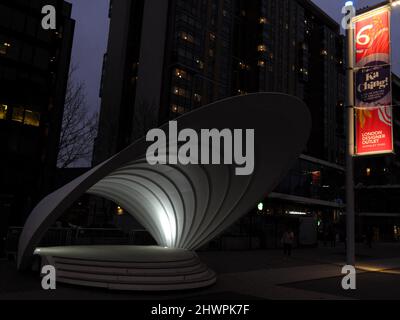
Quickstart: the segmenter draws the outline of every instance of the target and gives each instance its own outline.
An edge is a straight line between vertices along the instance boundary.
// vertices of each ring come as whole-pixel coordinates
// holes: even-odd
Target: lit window
[[[182,114],[185,112],[185,109],[181,106],[174,104],[171,105],[171,110],[173,113]]]
[[[366,171],[366,175],[369,177],[371,174],[371,168],[367,168]]]
[[[5,120],[7,118],[7,114],[8,106],[6,105],[0,104],[0,120]]]
[[[174,73],[175,76],[180,79],[188,79],[190,78],[187,72],[184,70],[177,68],[175,68]]]
[[[324,49],[321,51],[321,55],[327,56],[328,54],[327,50]]]
[[[204,62],[200,60],[197,59],[196,62],[198,66],[200,69],[204,69]]]
[[[0,44],[0,54],[4,55],[7,54],[7,51],[10,46],[11,48],[11,44],[7,42],[3,42],[5,43]]]
[[[188,33],[183,31],[182,30],[179,34],[181,39],[182,39],[188,42],[193,43],[194,43],[194,37]]]
[[[313,171],[315,172],[311,172],[312,182],[313,185],[319,185],[321,181],[321,171]]]
[[[24,120],[24,108],[20,107],[15,107],[13,108],[12,119],[13,121],[20,122],[22,123]]]
[[[249,69],[249,65],[248,67],[245,63],[242,62],[239,62],[239,68],[243,70]]]
[[[267,49],[265,45],[259,45],[258,48],[258,52],[266,52],[267,50]]]
[[[188,95],[186,90],[178,87],[174,87],[173,92],[176,95],[184,97],[187,97]]]
[[[202,98],[201,95],[200,95],[196,93],[194,95],[194,100],[199,103],[200,103]]]
[[[40,123],[40,113],[31,111],[29,110],[25,110],[24,124],[32,126],[39,127]]]
[[[265,67],[265,61],[263,60],[259,60],[258,62],[258,66],[261,67]]]
[[[267,18],[263,17],[261,17],[259,21],[260,24],[267,24]]]
[[[213,41],[216,39],[216,35],[214,33],[210,33],[210,40]]]

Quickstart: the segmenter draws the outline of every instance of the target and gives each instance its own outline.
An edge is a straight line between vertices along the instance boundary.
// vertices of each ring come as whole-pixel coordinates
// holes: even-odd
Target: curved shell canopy
[[[260,93],[226,99],[200,108],[177,119],[178,130],[189,128],[198,132],[202,129],[244,129],[254,129],[254,172],[249,175],[236,175],[237,164],[211,165],[207,164],[185,165],[180,164],[150,165],[146,160],[146,151],[152,143],[143,138],[108,160],[43,199],[30,214],[20,239],[18,258],[19,268],[26,268],[35,249],[46,230],[84,193],[94,194],[114,201],[132,215],[148,230],[160,246],[190,249],[198,248],[216,236],[250,210],[262,199],[277,186],[302,151],[307,141],[311,127],[310,114],[305,104],[295,97],[274,93]],[[160,128],[168,133],[168,124]]]

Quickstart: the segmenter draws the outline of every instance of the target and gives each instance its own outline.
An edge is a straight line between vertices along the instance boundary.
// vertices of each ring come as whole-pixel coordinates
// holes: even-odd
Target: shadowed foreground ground
[[[218,283],[210,288],[192,291],[164,293],[148,293],[114,292],[105,290],[91,289],[58,284],[55,291],[45,291],[41,289],[39,276],[31,274],[22,274],[16,271],[14,263],[4,260],[0,260],[0,299],[93,299],[122,300],[129,299],[148,300],[159,299],[220,300],[284,299],[400,299],[400,244],[376,244],[373,249],[369,249],[362,245],[357,245],[357,266],[359,270],[357,278],[357,291],[344,291],[341,287],[341,267],[344,263],[345,256],[344,247],[340,246],[336,248],[322,247],[315,249],[303,249],[295,250],[292,258],[288,259],[284,258],[281,251],[272,250],[268,251],[248,251],[226,252],[220,251],[199,253],[200,258],[218,273]]]

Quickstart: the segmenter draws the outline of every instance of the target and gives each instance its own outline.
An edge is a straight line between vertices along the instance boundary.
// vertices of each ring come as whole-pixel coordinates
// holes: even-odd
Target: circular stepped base
[[[35,255],[41,256],[41,265],[53,265],[57,270],[56,276],[57,282],[91,287],[106,288],[113,290],[152,291],[163,291],[195,289],[210,286],[216,282],[216,274],[200,261],[196,253],[182,249],[174,249],[152,246],[71,246],[69,247],[61,247],[39,248],[35,250]]]

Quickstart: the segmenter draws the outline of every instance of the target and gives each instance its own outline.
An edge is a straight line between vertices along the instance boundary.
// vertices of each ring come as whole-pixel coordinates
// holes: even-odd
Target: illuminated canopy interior
[[[160,246],[173,248],[196,249],[212,239],[253,208],[279,183],[302,151],[307,141],[311,126],[310,116],[307,107],[297,98],[283,94],[271,93],[261,93],[231,98],[214,103],[196,110],[177,119],[179,129],[191,128],[197,131],[204,129],[255,129],[255,165],[253,174],[246,176],[235,175],[235,165],[149,165],[144,157],[149,144],[144,138],[136,142],[121,152],[43,199],[31,213],[24,228],[19,244],[18,264],[19,268],[28,268],[34,250],[47,230],[84,192],[103,197],[113,201],[135,217],[151,234]]]

